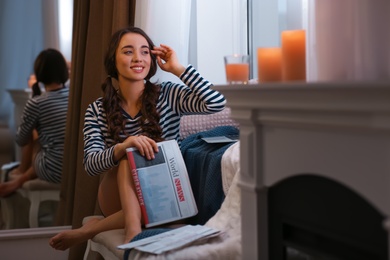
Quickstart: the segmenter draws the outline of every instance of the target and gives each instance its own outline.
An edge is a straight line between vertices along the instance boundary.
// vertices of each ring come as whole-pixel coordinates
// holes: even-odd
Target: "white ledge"
[[[31,228],[19,229],[1,230],[0,233],[0,241],[5,240],[7,241],[15,239],[19,240],[20,239],[29,239],[47,237],[51,237],[57,234],[62,231],[67,230],[69,230],[73,227],[69,226],[57,226],[55,227],[49,227]]]
[[[227,100],[227,106],[232,109],[231,117],[243,126],[252,124],[273,125],[283,125],[293,127],[321,127],[342,128],[355,131],[371,129],[377,131],[390,130],[390,82],[346,82],[342,83],[277,83],[245,85],[223,85],[214,87],[223,94]]]

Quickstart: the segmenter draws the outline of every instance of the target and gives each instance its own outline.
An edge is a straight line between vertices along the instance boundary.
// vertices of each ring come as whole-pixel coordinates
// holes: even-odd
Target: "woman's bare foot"
[[[11,181],[5,182],[4,183],[0,183],[0,197],[6,197],[13,193],[15,191],[22,186],[20,184],[18,181],[14,180]]]
[[[8,173],[8,180],[14,180],[14,179],[19,177],[24,174],[23,173],[19,168],[20,167],[17,167],[15,168]]]
[[[99,221],[99,219],[95,218],[93,218],[90,220],[81,227],[77,229],[69,230],[64,231],[58,234],[51,238],[49,242],[50,246],[57,250],[65,250],[75,245],[82,243],[95,236],[95,232],[93,232],[93,225]]]

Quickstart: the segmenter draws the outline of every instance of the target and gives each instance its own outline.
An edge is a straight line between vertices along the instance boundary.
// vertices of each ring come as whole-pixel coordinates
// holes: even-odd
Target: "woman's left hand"
[[[165,71],[170,72],[177,76],[178,77],[184,72],[185,68],[184,66],[180,64],[176,55],[176,53],[173,49],[166,45],[160,43],[160,47],[154,45],[154,50],[153,48],[152,52],[157,58],[157,62],[160,68]]]

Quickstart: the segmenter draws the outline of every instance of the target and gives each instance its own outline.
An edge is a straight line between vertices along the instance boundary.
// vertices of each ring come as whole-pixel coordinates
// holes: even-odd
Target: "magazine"
[[[206,137],[200,138],[203,140],[208,143],[228,143],[237,142],[238,140],[238,136],[215,136],[213,137]]]
[[[161,254],[168,251],[185,247],[195,242],[195,241],[199,242],[206,239],[217,236],[223,232],[206,226],[198,225],[187,225],[182,227],[178,228],[156,235],[152,236],[132,242],[118,246],[117,248],[125,250],[128,249],[135,249],[139,251],[146,252],[154,254]]]
[[[150,227],[167,223],[197,215],[198,211],[190,183],[186,166],[177,142],[174,140],[170,140],[157,143],[159,151],[153,160],[149,160],[142,156],[137,149],[133,148],[126,149],[127,155],[135,186],[136,191],[140,206],[143,220],[146,227]]]

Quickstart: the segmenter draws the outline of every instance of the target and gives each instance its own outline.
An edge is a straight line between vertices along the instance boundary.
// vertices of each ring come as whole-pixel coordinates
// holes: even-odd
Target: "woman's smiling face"
[[[118,47],[116,51],[116,65],[118,73],[118,80],[137,81],[144,80],[148,74],[150,69],[151,61],[150,48],[146,39],[142,35],[135,33],[126,33],[121,39],[119,43]]]

